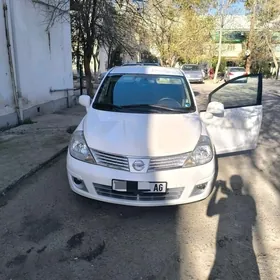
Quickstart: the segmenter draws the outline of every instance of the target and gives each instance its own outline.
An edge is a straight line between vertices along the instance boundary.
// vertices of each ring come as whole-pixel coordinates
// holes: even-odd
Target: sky
[[[245,15],[246,12],[245,7],[243,2],[237,2],[236,4],[232,5],[232,13],[234,14]]]
[[[241,15],[245,15],[246,13],[246,11],[243,1],[237,1],[237,3],[233,4],[230,9],[229,14]],[[209,12],[211,15],[215,14],[215,9],[210,9]]]

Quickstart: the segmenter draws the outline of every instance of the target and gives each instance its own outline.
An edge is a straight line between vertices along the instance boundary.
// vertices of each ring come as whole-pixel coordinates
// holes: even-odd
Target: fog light
[[[190,196],[193,196],[201,194],[205,189],[207,185],[207,183],[202,183],[204,184],[199,184],[195,186]]]
[[[76,188],[83,191],[88,192],[88,191],[83,181],[73,176],[72,179],[75,185],[75,189]]]
[[[200,184],[195,186],[196,188],[200,190],[204,190],[206,187],[206,183],[202,184]]]
[[[73,180],[76,185],[78,185],[82,184],[83,181],[75,177],[73,177]]]

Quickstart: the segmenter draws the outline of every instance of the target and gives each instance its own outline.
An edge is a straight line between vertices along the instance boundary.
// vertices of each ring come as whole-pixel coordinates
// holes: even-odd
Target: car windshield
[[[235,68],[230,68],[230,72],[245,72],[245,68],[239,67],[233,67]]]
[[[100,89],[93,104],[93,108],[102,110],[128,112],[138,112],[143,113],[147,112],[164,113],[187,113],[195,111],[195,105],[188,85],[184,77],[180,76],[137,74],[123,74],[121,75],[109,75],[102,84]]]
[[[183,65],[182,70],[187,71],[195,71],[199,70],[199,66],[197,65]]]

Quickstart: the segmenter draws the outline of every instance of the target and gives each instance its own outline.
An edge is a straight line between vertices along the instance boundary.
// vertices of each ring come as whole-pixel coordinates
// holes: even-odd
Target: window
[[[210,94],[209,98],[209,102],[215,101],[224,104],[224,107],[227,108],[241,107],[259,105],[261,104],[262,92],[262,79],[261,75],[248,75],[245,77],[239,77],[231,80],[218,88]]]
[[[182,68],[183,71],[199,71],[199,66],[197,65],[183,65]]]
[[[101,87],[93,104],[96,109],[96,104],[109,104],[121,107],[135,105],[155,105],[164,106],[170,108],[174,108],[185,109],[181,112],[189,112],[189,108],[196,109],[187,83],[184,77],[180,76],[141,74],[124,74],[122,75],[111,75],[106,78]]]
[[[246,72],[245,68],[241,67],[233,67],[228,70],[231,72],[240,72],[245,73]]]

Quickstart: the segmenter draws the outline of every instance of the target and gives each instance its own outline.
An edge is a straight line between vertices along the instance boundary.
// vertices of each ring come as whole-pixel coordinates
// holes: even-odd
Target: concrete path
[[[80,121],[85,114],[85,109],[79,105],[54,114],[39,116],[31,120],[35,123],[22,125],[0,133],[0,194],[4,192],[25,177],[33,173],[41,167],[66,149],[69,141],[70,135],[67,131],[69,127],[78,125]]]

